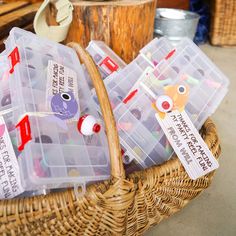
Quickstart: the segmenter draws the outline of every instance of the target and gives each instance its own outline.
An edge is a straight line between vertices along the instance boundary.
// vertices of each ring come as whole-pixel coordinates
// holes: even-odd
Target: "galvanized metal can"
[[[172,41],[173,45],[174,44],[178,43],[182,38],[187,37],[193,40],[194,37],[196,32],[198,23],[200,16],[196,13],[195,13],[188,11],[175,9],[161,8],[157,8],[156,11],[155,24],[154,28],[155,36],[158,37],[164,36],[168,38]]]

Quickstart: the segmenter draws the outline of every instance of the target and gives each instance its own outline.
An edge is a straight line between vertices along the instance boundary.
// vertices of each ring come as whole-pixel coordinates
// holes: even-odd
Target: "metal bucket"
[[[200,16],[197,14],[189,11],[173,9],[163,8],[159,8],[156,10],[155,23],[154,30],[156,38],[157,37],[165,36],[175,44],[182,39],[182,38],[187,37],[193,40],[194,37],[196,32],[198,23]]]

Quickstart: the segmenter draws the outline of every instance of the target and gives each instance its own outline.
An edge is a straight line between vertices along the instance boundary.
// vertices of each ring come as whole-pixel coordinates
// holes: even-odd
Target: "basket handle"
[[[125,178],[125,173],[122,160],[120,144],[115,121],[113,113],[111,107],[106,89],[96,66],[94,62],[88,53],[77,43],[72,42],[67,44],[67,45],[75,50],[79,58],[85,65],[87,69],[94,86],[101,108],[102,113],[104,120],[110,155],[111,165],[111,173],[112,177],[119,178]]]

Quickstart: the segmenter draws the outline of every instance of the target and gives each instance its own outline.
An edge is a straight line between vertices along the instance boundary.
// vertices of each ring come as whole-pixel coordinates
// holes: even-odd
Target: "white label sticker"
[[[174,111],[167,113],[163,119],[156,113],[156,117],[160,125],[167,137],[174,150],[184,167],[190,178],[194,180],[205,175],[219,167],[218,162],[212,154],[189,118],[185,111],[181,112],[174,110]]]
[[[55,95],[59,93],[66,92],[72,92],[76,100],[78,101],[78,87],[77,76],[76,72],[65,66],[54,61],[50,60],[48,61],[47,80],[47,88],[46,99],[48,106],[51,99],[50,98]]]
[[[0,117],[0,199],[5,199],[12,198],[22,193],[24,190],[21,184],[20,174],[18,162],[14,151],[13,148],[7,128],[3,117],[1,115]]]

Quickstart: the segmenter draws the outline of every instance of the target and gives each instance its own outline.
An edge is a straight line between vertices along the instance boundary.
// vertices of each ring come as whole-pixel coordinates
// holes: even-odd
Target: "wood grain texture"
[[[221,46],[231,46],[236,45],[236,12],[235,14],[236,8],[236,1],[234,0],[212,0],[211,3],[211,15],[210,36],[210,40],[211,44]]]
[[[12,27],[24,27],[27,25],[32,23],[33,21],[33,19],[40,5],[40,3],[36,3],[31,5],[30,5],[12,12],[8,14],[4,15],[0,17],[0,28],[1,36],[2,38],[8,35],[8,34]]]
[[[131,1],[123,0],[123,1],[103,2],[79,1],[74,4],[73,21],[70,28],[66,42],[70,42],[73,41],[78,42],[85,47],[86,47],[91,39],[105,41],[119,56],[127,62],[129,62],[136,57],[140,49],[148,43],[153,37],[154,20],[155,14],[156,0],[147,0]]]
[[[43,2],[43,0],[24,0],[29,3]],[[16,2],[16,0],[3,0],[4,3],[7,3]]]
[[[4,42],[5,39],[0,39],[0,54],[3,50],[4,52],[5,47]]]
[[[25,1],[21,1],[17,2],[19,1],[16,2],[8,3],[0,5],[0,16],[1,16],[8,13],[23,7],[27,5],[29,5],[29,3]]]
[[[189,8],[189,4],[190,0],[158,0],[157,3],[157,8],[172,8],[179,9],[188,10]]]

